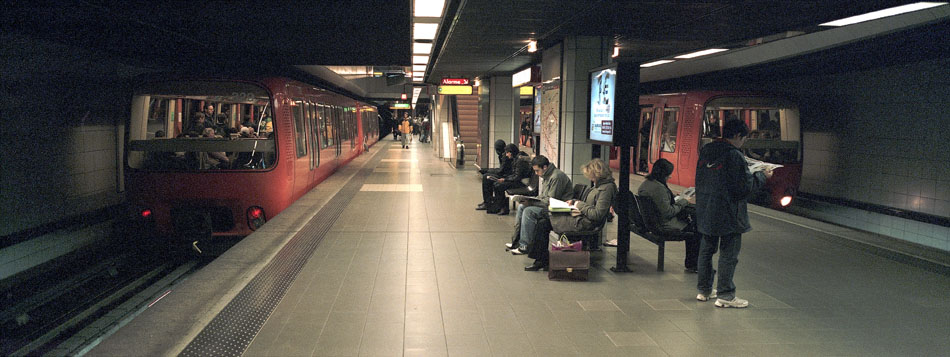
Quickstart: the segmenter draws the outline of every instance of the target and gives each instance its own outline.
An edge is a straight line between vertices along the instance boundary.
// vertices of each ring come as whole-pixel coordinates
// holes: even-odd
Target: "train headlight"
[[[255,230],[259,228],[266,222],[265,215],[263,208],[256,206],[252,206],[247,209],[246,217],[247,216],[248,227],[252,230]]]
[[[792,200],[792,196],[790,196],[786,195],[781,198],[779,203],[782,207],[786,207],[790,204]]]

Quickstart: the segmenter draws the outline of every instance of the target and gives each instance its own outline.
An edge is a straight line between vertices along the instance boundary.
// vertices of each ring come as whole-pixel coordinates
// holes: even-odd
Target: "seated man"
[[[530,161],[526,153],[521,152],[516,144],[508,144],[505,149],[505,157],[513,162],[511,171],[509,175],[498,177],[492,187],[492,192],[491,205],[486,213],[496,213],[500,215],[506,215],[510,213],[507,197],[505,195],[506,190],[525,186],[525,183],[521,181],[529,179],[532,173]]]
[[[492,188],[497,179],[511,174],[512,168],[512,159],[507,156],[504,152],[506,146],[504,140],[497,140],[495,143],[495,149],[498,154],[499,158],[500,167],[493,169],[482,169],[478,171],[482,174],[482,190],[483,202],[477,205],[476,210],[488,210],[492,202]]]
[[[667,185],[667,181],[673,173],[674,165],[667,160],[662,158],[655,162],[651,171],[639,188],[637,194],[639,196],[650,197],[660,216],[660,225],[662,229],[673,231],[696,232],[695,221],[695,210],[685,198],[674,199],[674,195]],[[686,272],[696,273],[699,253],[699,237],[697,232],[693,238],[685,240],[686,248],[686,255],[684,263]]]
[[[539,235],[539,225],[546,224],[548,220],[548,206],[551,197],[561,200],[569,200],[573,194],[573,185],[569,177],[556,167],[543,155],[538,155],[531,162],[533,171],[540,177],[541,183],[539,193],[536,199],[530,199],[522,200],[516,214],[515,230],[519,236],[519,247],[510,251],[515,255],[526,254],[531,247],[547,246],[547,241],[540,242]],[[539,270],[542,266],[531,265],[525,270]]]
[[[204,168],[211,168],[215,169],[220,168],[228,168],[230,165],[230,161],[228,156],[223,152],[208,152],[206,164]],[[205,128],[203,133],[203,137],[208,138],[217,138],[220,136],[216,136],[215,132],[213,128]]]

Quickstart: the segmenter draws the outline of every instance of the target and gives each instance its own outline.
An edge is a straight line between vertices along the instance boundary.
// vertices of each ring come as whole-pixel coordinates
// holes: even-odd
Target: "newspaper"
[[[747,156],[745,158],[748,164],[749,169],[751,172],[762,171],[771,171],[775,169],[784,166],[779,164],[774,164],[758,160],[751,158]]]
[[[675,201],[682,200],[687,200],[687,201],[691,199],[695,196],[695,187],[690,187],[685,190],[674,198]]]

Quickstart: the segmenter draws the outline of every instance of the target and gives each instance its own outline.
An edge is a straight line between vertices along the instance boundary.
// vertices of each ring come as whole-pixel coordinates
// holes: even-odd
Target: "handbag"
[[[562,234],[556,238],[552,237],[549,246],[549,263],[548,278],[551,280],[570,280],[583,281],[587,280],[590,266],[590,252],[581,250],[583,244],[581,241],[570,243],[568,238]]]

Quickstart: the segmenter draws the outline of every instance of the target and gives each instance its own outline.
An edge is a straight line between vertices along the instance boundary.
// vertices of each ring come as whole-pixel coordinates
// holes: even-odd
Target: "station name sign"
[[[442,95],[471,95],[473,92],[473,87],[469,85],[442,85],[438,87],[438,93]]]
[[[470,85],[470,80],[467,78],[442,78],[441,81],[441,85]]]

